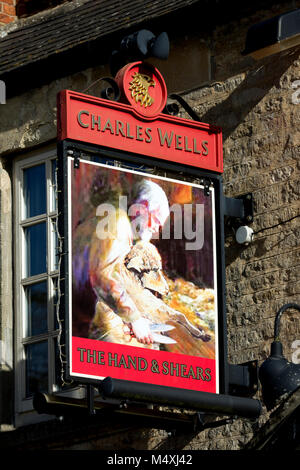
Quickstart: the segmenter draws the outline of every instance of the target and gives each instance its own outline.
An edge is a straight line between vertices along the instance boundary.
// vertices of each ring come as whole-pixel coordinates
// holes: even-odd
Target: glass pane
[[[59,326],[57,318],[57,312],[58,304],[57,306],[58,300],[58,292],[57,288],[58,286],[58,281],[56,277],[55,279],[54,277],[52,286],[53,292],[53,308],[54,326],[54,330],[60,329],[59,328]]]
[[[26,395],[27,397],[32,395],[36,392],[48,392],[48,345],[47,341],[43,342],[28,345],[26,347]]]
[[[26,329],[26,336],[31,336],[47,332],[48,328],[47,321],[47,282],[46,281],[25,287],[26,299],[26,311],[27,315],[26,320],[27,320]]]
[[[47,268],[46,261],[46,223],[42,223],[27,227],[24,229],[25,237],[25,249],[26,257],[25,276],[31,276],[42,273],[46,272]]]
[[[58,342],[57,338],[55,338],[55,378],[54,391],[57,391],[55,392],[62,390],[62,358],[60,357],[60,353],[59,349]]]
[[[52,220],[51,225],[52,244],[51,251],[51,270],[57,270],[58,268],[59,257],[58,254],[58,238],[56,229],[56,225],[54,220]]]
[[[57,165],[56,160],[52,160],[51,163],[51,183],[52,189],[51,194],[52,192],[51,201],[51,211],[55,211],[57,209],[56,196],[56,169]]]
[[[41,214],[46,213],[46,183],[45,168],[45,164],[41,164],[24,170],[24,192],[25,214],[25,218],[32,217]]]

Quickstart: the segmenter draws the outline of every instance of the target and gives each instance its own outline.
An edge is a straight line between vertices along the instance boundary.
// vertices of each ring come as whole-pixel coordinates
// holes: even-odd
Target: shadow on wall
[[[240,124],[244,121],[249,112],[266,96],[272,87],[281,88],[281,77],[298,57],[300,50],[300,46],[299,47],[274,55],[254,64],[254,68],[247,73],[246,77],[243,81],[224,101],[220,102],[203,114],[198,111],[201,121],[211,123],[222,127],[223,137],[223,141],[226,141]],[[226,93],[226,83],[230,79],[226,79],[224,86],[220,85],[220,90],[216,89],[216,101],[218,91],[222,91],[222,94]],[[251,128],[249,130],[249,137],[252,133]]]
[[[0,425],[12,425],[13,409],[14,398],[13,377],[13,370],[0,370],[0,405],[5,403],[5,406],[0,406]]]

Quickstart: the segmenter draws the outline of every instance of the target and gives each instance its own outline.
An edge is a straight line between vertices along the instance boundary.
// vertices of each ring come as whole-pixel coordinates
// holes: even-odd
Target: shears
[[[173,330],[175,327],[171,325],[163,324],[150,324],[150,328],[154,342],[156,343],[167,344],[173,344],[177,343],[176,340],[162,334],[160,333],[162,333]]]
[[[177,343],[177,341],[169,337],[164,335],[163,333],[173,330],[175,327],[171,325],[155,323],[151,323],[149,327],[153,338],[154,343],[169,344],[173,344]],[[130,334],[131,338],[135,336],[133,332],[132,327],[125,332],[126,334]]]

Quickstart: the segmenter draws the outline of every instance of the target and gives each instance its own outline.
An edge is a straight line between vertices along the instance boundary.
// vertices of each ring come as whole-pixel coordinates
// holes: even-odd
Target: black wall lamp
[[[122,39],[120,46],[120,51],[126,53],[130,55],[134,54],[138,57],[145,58],[150,56],[165,60],[169,57],[169,41],[167,33],[163,32],[156,37],[152,32],[144,29],[137,32],[127,36]]]
[[[242,53],[242,55],[250,55],[257,60],[282,51],[300,44],[300,8],[274,17],[256,24],[250,27],[247,34],[245,49]]]
[[[168,36],[166,32],[163,32],[156,36],[149,30],[142,29],[125,37],[122,39],[118,50],[113,51],[110,62],[110,67],[112,75],[115,76],[119,69],[127,63],[132,61],[143,60],[150,57],[154,57],[165,61],[169,55],[170,45]]]
[[[274,336],[274,340],[271,345],[271,352],[270,356],[261,366],[259,370],[259,377],[261,384],[263,401],[269,411],[271,409],[278,404],[280,399],[285,395],[288,396],[300,387],[300,364],[295,364],[288,361],[284,357],[282,344],[279,340],[280,320],[283,313],[289,309],[295,309],[300,311],[300,305],[292,303],[288,303],[279,309],[275,319]]]

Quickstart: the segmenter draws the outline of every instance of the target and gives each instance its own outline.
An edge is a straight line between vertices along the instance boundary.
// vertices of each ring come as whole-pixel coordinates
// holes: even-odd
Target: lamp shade
[[[269,410],[276,406],[279,402],[279,400],[293,392],[300,386],[300,365],[292,363],[283,357],[282,352],[282,344],[278,341],[274,341],[271,345],[271,353],[270,357],[266,359],[259,369],[259,378],[262,385],[262,392],[263,400],[268,410]]]
[[[169,40],[168,36],[166,32],[162,32],[162,33],[158,35],[151,46],[150,53],[151,56],[154,57],[165,60],[168,58],[169,54]]]
[[[156,37],[152,32],[144,29],[141,30],[126,37],[122,39],[121,44],[121,51],[125,52],[132,55],[135,55],[140,58],[145,58],[150,56],[155,57],[162,59],[167,59],[169,54],[169,39],[167,33],[163,32]]]
[[[259,370],[259,377],[262,387],[262,394],[263,400],[268,410],[271,409],[279,403],[279,400],[292,393],[300,387],[300,364],[296,364],[288,361],[283,355],[283,349],[282,344],[279,340],[280,322],[282,315],[287,309],[295,309],[300,311],[300,305],[293,303],[289,303],[282,306],[278,311],[276,315],[274,329],[274,340],[271,345],[271,351],[270,355],[262,364]]]

